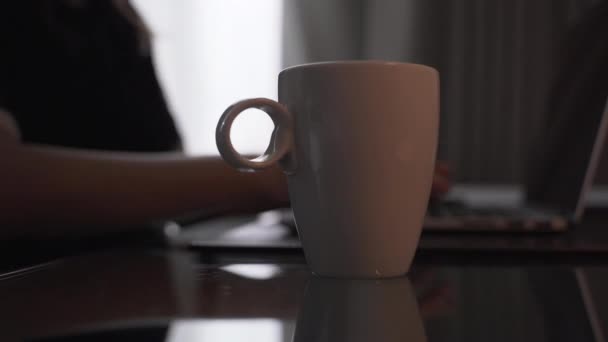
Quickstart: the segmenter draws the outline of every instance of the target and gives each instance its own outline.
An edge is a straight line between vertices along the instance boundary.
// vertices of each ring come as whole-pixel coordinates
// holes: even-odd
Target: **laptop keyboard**
[[[541,211],[523,207],[470,207],[465,202],[451,201],[443,202],[431,202],[425,221],[425,230],[450,231],[458,230],[469,231],[559,231],[566,230],[568,223],[567,219],[563,217],[546,213]]]
[[[436,217],[452,217],[475,216],[494,216],[509,217],[528,216],[535,213],[533,211],[525,208],[493,207],[476,207],[474,208],[467,205],[463,202],[455,201],[432,201],[429,206],[428,215]]]

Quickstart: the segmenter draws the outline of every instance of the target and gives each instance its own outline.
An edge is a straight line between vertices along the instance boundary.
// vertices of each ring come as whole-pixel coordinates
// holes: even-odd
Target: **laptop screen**
[[[577,221],[581,218],[584,208],[584,198],[591,186],[603,147],[606,142],[606,130],[608,126],[608,107],[603,111],[576,112],[573,118],[562,118],[551,127],[554,131],[548,136],[544,150],[531,163],[531,172],[526,194],[527,201],[534,206],[556,209]]]
[[[527,184],[527,200],[535,205],[557,209],[563,213],[571,215],[573,219],[578,220],[582,214],[584,197],[593,180],[605,141],[608,118],[608,2],[602,2],[586,11],[570,24],[563,38],[557,73],[546,100],[546,118],[544,132],[530,155]]]

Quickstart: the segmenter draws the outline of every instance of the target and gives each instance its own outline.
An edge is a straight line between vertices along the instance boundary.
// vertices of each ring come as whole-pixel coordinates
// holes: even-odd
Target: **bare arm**
[[[83,234],[82,229],[88,225],[98,227],[117,225],[123,226],[147,222],[151,220],[168,218],[202,208],[211,208],[224,212],[262,209],[270,207],[286,199],[286,186],[284,177],[277,170],[256,174],[243,174],[235,171],[218,158],[188,158],[178,155],[95,152],[39,145],[22,144],[18,137],[18,131],[8,120],[6,114],[0,114],[0,236],[26,236],[33,233],[33,227],[44,227],[46,223],[59,228],[63,231],[41,232],[36,233],[60,234],[69,233]]]

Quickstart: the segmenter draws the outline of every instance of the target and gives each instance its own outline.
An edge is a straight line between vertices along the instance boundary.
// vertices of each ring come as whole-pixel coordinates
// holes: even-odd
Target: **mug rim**
[[[318,69],[336,67],[370,67],[368,66],[377,67],[402,68],[414,68],[423,71],[430,71],[434,73],[438,73],[438,70],[430,66],[421,64],[404,62],[377,60],[340,60],[336,61],[328,61],[309,63],[301,64],[288,67],[282,70],[279,74],[280,75],[289,71],[305,69]]]

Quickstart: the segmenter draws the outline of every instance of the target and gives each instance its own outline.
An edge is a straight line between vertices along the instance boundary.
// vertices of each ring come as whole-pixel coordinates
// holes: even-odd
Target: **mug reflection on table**
[[[367,279],[354,280],[350,279],[336,279],[313,277],[308,284],[302,306],[298,316],[294,337],[294,342],[365,341],[379,341],[390,342],[394,341],[423,342],[426,338],[422,320],[419,314],[415,295],[408,277],[377,280]]]

